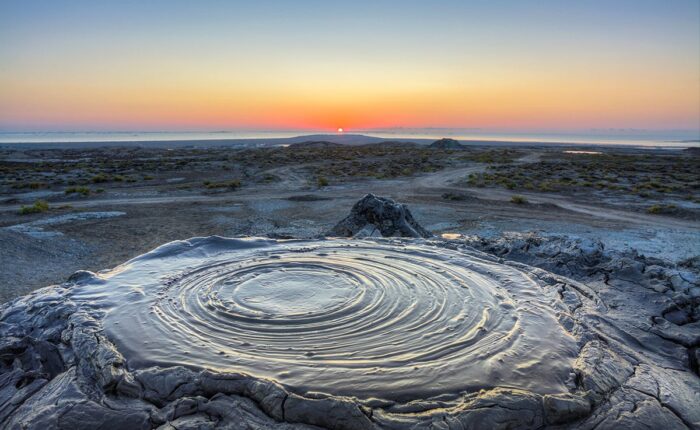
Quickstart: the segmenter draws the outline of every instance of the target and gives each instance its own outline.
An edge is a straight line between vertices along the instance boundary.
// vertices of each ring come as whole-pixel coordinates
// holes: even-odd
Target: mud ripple
[[[298,390],[397,400],[407,400],[497,386],[506,386],[544,393],[564,391],[577,350],[573,338],[560,326],[550,302],[536,282],[524,272],[468,253],[412,243],[346,240],[299,241],[242,240],[207,238],[169,244],[126,264],[75,291],[75,299],[105,312],[105,330],[133,366],[181,364],[218,370],[236,370],[276,380]]]

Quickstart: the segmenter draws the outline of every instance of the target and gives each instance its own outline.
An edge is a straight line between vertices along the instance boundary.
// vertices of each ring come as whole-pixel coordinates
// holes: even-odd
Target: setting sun
[[[338,133],[342,133],[344,132],[343,128],[338,128],[337,131]]]

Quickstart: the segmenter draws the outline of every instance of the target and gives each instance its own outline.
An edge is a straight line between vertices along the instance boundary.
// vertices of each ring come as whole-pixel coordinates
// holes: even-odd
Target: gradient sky
[[[402,127],[478,127],[492,129],[559,130],[595,128],[700,129],[700,0],[466,1],[206,1],[149,0],[145,1],[70,1],[0,0],[0,130],[213,130],[242,128],[307,129]]]

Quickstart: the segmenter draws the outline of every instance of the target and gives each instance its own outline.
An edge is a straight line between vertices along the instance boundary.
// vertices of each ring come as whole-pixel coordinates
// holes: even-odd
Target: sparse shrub
[[[67,190],[64,191],[66,195],[73,194],[80,194],[84,196],[86,196],[90,194],[90,190],[88,187],[82,186],[78,186],[80,187],[70,187],[65,189]]]
[[[20,182],[21,183],[16,183],[12,185],[12,188],[17,189],[22,189],[27,188],[35,190],[38,189],[42,188],[46,186],[46,184],[39,182],[22,183]]]
[[[442,194],[442,198],[447,200],[460,201],[466,200],[470,197],[468,195],[460,193],[447,192]]]
[[[671,212],[676,209],[676,206],[672,204],[664,205],[660,204],[657,204],[650,206],[647,210],[648,213],[653,214],[661,214]]]
[[[513,195],[510,200],[512,203],[519,204],[523,204],[527,203],[527,199],[525,197],[518,195]]]
[[[652,206],[648,208],[647,207],[647,212],[651,214],[656,214],[661,213],[663,209],[662,205],[660,205],[656,204]]]
[[[102,183],[107,182],[109,181],[109,177],[103,173],[98,173],[100,174],[94,175],[91,179],[91,181],[94,183]]]
[[[28,214],[45,212],[49,210],[49,205],[46,201],[42,200],[36,200],[32,206],[22,206],[19,211],[19,215],[24,215]]]
[[[240,188],[241,184],[240,180],[232,180],[230,181],[220,182],[216,183],[209,181],[204,181],[204,183],[203,183],[208,189],[225,188],[235,189]]]
[[[322,176],[318,176],[316,181],[319,188],[320,187],[324,187],[329,185],[329,183],[328,179]]]

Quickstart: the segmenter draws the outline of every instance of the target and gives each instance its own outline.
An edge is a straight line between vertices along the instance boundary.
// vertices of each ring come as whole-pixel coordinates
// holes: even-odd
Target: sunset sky
[[[504,1],[218,1],[0,1],[0,131],[61,130],[211,130],[244,128],[267,129],[361,129],[387,127],[478,127],[494,129],[584,129],[589,128],[700,129],[700,0]]]

